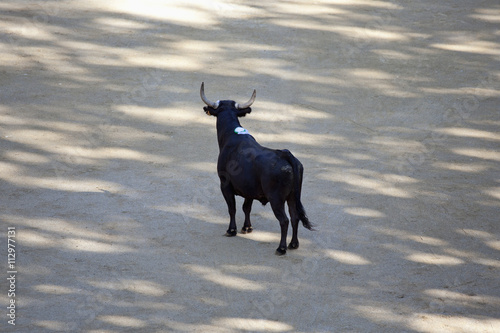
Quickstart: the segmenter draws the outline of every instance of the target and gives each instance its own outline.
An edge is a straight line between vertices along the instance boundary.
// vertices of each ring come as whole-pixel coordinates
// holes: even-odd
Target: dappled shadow
[[[500,9],[494,2],[454,3],[367,1],[276,2],[267,4],[218,2],[77,3],[43,2],[5,2],[0,5],[0,53],[0,216],[5,226],[16,226],[18,259],[17,331],[91,331],[318,332],[322,331],[493,332],[500,326],[498,281],[500,244],[497,217],[500,208],[499,143],[499,49],[497,31]],[[305,164],[303,202],[318,232],[300,231],[301,248],[280,259],[272,255],[279,239],[279,228],[269,208],[253,207],[254,232],[229,239],[222,237],[228,220],[215,171],[217,152],[214,119],[204,115],[198,93],[202,80],[210,98],[245,100],[254,87],[258,91],[252,114],[240,121],[261,143],[271,147],[288,148]],[[4,279],[1,290],[9,290]]]

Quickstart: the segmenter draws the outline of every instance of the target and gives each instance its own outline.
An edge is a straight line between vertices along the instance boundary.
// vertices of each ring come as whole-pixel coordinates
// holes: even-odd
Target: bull
[[[239,121],[239,117],[243,117],[251,112],[250,106],[254,103],[256,96],[255,89],[248,102],[241,104],[231,100],[219,100],[212,103],[205,95],[203,82],[200,89],[201,100],[207,105],[203,108],[207,115],[217,117],[216,125],[219,150],[217,168],[221,191],[227,204],[230,218],[229,226],[225,235],[229,237],[236,236],[237,230],[235,218],[236,210],[235,195],[244,197],[243,210],[245,217],[244,224],[241,231],[243,234],[252,232],[253,228],[249,217],[254,199],[265,205],[269,202],[274,214],[280,223],[281,233],[281,238],[279,246],[276,251],[276,255],[285,255],[287,248],[286,241],[290,219],[293,231],[291,242],[287,249],[296,249],[299,247],[298,234],[298,225],[301,220],[303,227],[313,231],[313,226],[310,222],[301,201],[301,194],[303,174],[303,166],[298,159],[294,157],[289,150],[276,150],[261,146],[247,130],[242,127]],[[287,203],[290,216],[289,221],[285,211],[285,202]]]

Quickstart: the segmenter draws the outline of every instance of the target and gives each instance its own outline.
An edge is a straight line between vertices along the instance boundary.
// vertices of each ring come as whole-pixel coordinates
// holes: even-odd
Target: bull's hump
[[[239,135],[248,135],[250,134],[245,128],[241,127],[237,127],[234,129],[234,133],[238,134]]]

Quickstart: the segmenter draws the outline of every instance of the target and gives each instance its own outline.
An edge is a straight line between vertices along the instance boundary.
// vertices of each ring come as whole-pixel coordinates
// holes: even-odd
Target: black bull
[[[236,211],[235,194],[244,198],[243,210],[245,215],[245,219],[242,233],[248,233],[252,231],[250,216],[253,200],[258,200],[264,205],[269,202],[281,228],[281,241],[275,253],[282,255],[286,253],[286,239],[288,230],[289,220],[285,212],[285,201],[288,205],[291,223],[293,230],[292,238],[288,248],[295,249],[299,248],[298,233],[298,225],[301,220],[305,228],[312,230],[313,226],[309,221],[300,199],[302,185],[303,167],[299,160],[288,150],[274,150],[262,146],[240,125],[238,117],[242,117],[251,112],[251,105],[255,99],[255,91],[248,103],[240,104],[230,100],[212,102],[205,97],[204,90],[203,82],[200,91],[201,99],[208,105],[203,108],[207,114],[217,117],[217,132],[219,148],[219,155],[217,169],[220,180],[221,190],[228,206],[230,221],[226,236],[235,236],[237,232],[235,217]]]

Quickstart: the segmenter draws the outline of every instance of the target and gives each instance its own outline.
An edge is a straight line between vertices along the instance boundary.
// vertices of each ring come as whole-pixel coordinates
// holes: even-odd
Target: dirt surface
[[[500,7],[497,1],[343,1],[220,1],[7,1],[0,2],[0,220],[2,332],[500,332],[500,116]],[[302,201],[317,231],[299,230],[300,248],[280,258],[274,254],[279,241],[279,226],[269,206],[253,205],[254,233],[224,238],[229,220],[216,175],[217,148],[215,118],[204,115],[198,89],[203,81],[208,98],[247,101],[253,89],[258,89],[252,113],[240,121],[263,146],[290,149],[305,166]],[[16,261],[8,268],[8,243],[15,246]],[[8,304],[15,300],[15,325],[10,324]],[[242,227],[243,215],[239,197],[237,223]]]

